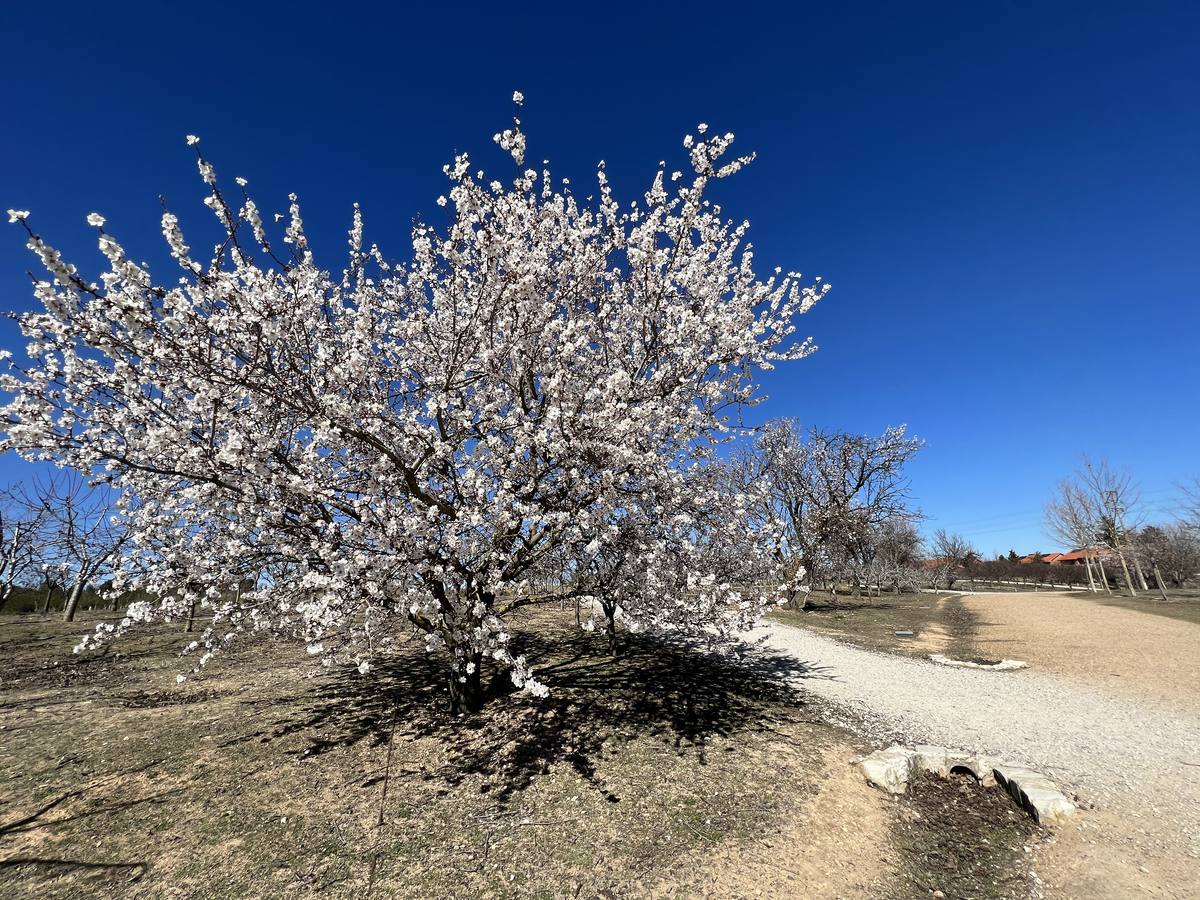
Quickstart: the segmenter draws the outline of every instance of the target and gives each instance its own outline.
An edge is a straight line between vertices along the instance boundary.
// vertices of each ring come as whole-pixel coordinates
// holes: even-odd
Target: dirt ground
[[[983,654],[1001,653],[1027,660],[1034,667],[1140,701],[1158,704],[1183,716],[1196,716],[1200,709],[1200,603],[1144,599],[1096,598],[1075,593],[974,594],[963,601],[977,619],[976,645]],[[1125,808],[1095,811],[1042,848],[1038,865],[1056,889],[1051,896],[1072,897],[1138,896],[1200,897],[1194,854],[1187,858],[1159,837],[1165,824],[1157,810]],[[1134,846],[1138,860],[1136,868],[1122,862]],[[1200,768],[1200,757],[1190,763]]]
[[[1194,734],[1200,703],[1200,604],[1183,597],[1170,600],[1095,596],[1079,592],[1004,592],[952,597],[909,595],[843,602],[839,607],[777,615],[775,619],[862,649],[885,652],[890,656],[827,652],[807,641],[796,654],[828,667],[840,690],[834,691],[892,720],[897,707],[942,736],[933,742],[959,741],[964,748],[981,739],[995,752],[1047,765],[1050,773],[1080,790],[1081,814],[1031,850],[1046,898],[1200,897],[1200,832],[1196,831],[1195,802],[1200,781],[1200,746]],[[971,673],[918,662],[934,651],[961,658],[1025,660],[1030,668],[1012,673]],[[951,683],[967,680],[972,690],[951,692]],[[895,630],[914,630],[913,637],[899,638]]]
[[[786,657],[756,650],[733,657],[632,637],[617,662],[604,656],[600,640],[559,621],[528,623],[518,646],[540,669],[553,694],[542,702],[506,690],[500,677],[484,714],[457,720],[442,710],[442,674],[418,651],[363,676],[315,667],[299,647],[262,641],[210,666],[210,674],[177,686],[179,632],[158,630],[97,657],[72,657],[70,647],[92,621],[68,626],[34,617],[0,618],[0,753],[6,764],[0,792],[0,896],[7,898],[478,897],[826,897],[1033,896],[1025,845],[1037,837],[1028,821],[975,786],[934,783],[895,801],[866,786],[849,765],[862,739],[836,725],[800,687],[807,671]]]
[[[1174,704],[1191,711],[1200,710],[1200,601],[1094,596],[1080,592],[1042,592],[885,595],[873,598],[846,598],[835,605],[820,604],[804,612],[781,610],[772,615],[777,621],[810,629],[864,648],[924,658],[933,653],[982,662],[1017,659],[1028,662],[1033,670],[1050,672],[1150,702]],[[896,631],[912,631],[912,636],[897,636]]]
[[[1188,620],[1181,615],[1163,615],[1158,610],[1167,604],[1154,600],[1106,602],[1074,593],[1049,593],[982,594],[965,597],[963,603],[976,618],[975,648],[982,655],[1026,659],[1036,669],[1078,679],[1110,691],[1200,712],[1200,622]],[[1200,612],[1200,604],[1188,604]]]

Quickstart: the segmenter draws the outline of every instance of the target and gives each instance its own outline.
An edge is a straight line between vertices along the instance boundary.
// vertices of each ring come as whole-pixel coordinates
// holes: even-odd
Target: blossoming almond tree
[[[169,210],[161,227],[179,271],[160,281],[127,253],[96,213],[89,216],[110,269],[92,283],[28,226],[24,211],[10,211],[51,276],[34,288],[44,310],[21,317],[32,365],[13,368],[0,385],[10,393],[3,445],[28,457],[62,462],[119,488],[131,540],[116,587],[147,589],[158,601],[133,605],[120,626],[103,626],[80,646],[90,648],[137,624],[183,615],[198,602],[213,620],[195,648],[201,665],[241,633],[264,629],[301,636],[312,654],[363,670],[415,634],[447,659],[453,708],[478,708],[484,664],[508,669],[515,684],[542,694],[524,659],[509,652],[506,616],[531,600],[533,581],[555,565],[568,592],[589,591],[590,580],[572,576],[620,544],[643,577],[622,582],[622,606],[639,625],[726,633],[749,622],[773,596],[740,591],[727,566],[733,544],[747,561],[775,540],[764,530],[712,526],[741,505],[705,483],[714,447],[731,436],[730,412],[755,399],[754,372],[808,354],[809,342],[793,340],[793,319],[823,295],[825,284],[802,285],[793,274],[756,278],[744,223],[729,222],[704,195],[712,181],[735,173],[749,158],[723,162],[734,136],[688,136],[691,176],[659,170],[643,200],[620,206],[600,164],[596,200],[582,201],[543,169],[524,168],[525,137],[517,121],[495,139],[514,158],[518,173],[509,185],[485,179],[463,154],[446,167],[450,214],[447,226],[415,225],[410,262],[395,265],[365,240],[362,216],[355,205],[346,269],[333,274],[316,263],[294,195],[278,242],[239,178],[237,200],[221,188],[211,164],[198,152],[198,166],[223,235],[210,259],[200,261]]]

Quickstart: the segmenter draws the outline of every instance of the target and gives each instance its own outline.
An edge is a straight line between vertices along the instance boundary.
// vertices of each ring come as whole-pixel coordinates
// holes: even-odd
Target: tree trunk
[[[1121,564],[1124,575],[1126,587],[1130,597],[1136,597],[1136,592],[1127,562],[1124,554],[1118,545],[1117,551],[1119,560]]]
[[[0,590],[0,611],[6,605],[13,592],[13,585],[5,585]]]
[[[615,615],[616,605],[602,602],[602,606],[605,616],[608,635],[608,649],[611,657],[616,658],[619,654],[619,646],[615,624]]]
[[[1161,599],[1166,600],[1168,599],[1162,577],[1157,563],[1153,563],[1153,573],[1158,591],[1159,591]]]
[[[197,605],[197,602],[194,598],[190,603],[185,625],[185,633],[191,633],[194,629]]]
[[[788,608],[800,611],[805,611],[807,607],[808,598],[811,592],[799,589],[791,591],[787,604]]]
[[[47,587],[41,612],[44,615],[48,615],[50,611],[51,601],[55,588],[55,584],[49,584]]]
[[[78,605],[86,586],[86,579],[81,576],[74,585],[65,605],[63,615],[63,622],[73,622]]]
[[[473,672],[451,671],[449,680],[451,712],[457,715],[477,712],[482,708],[483,700],[481,685],[481,656],[476,653],[467,658],[472,665]]]
[[[1140,564],[1140,560],[1135,557],[1134,560],[1134,566],[1141,590],[1148,591],[1149,589],[1143,570]]]
[[[1104,569],[1102,558],[1097,557],[1097,563],[1100,575],[1100,579],[1106,593],[1107,594],[1111,595],[1111,590],[1109,586],[1107,574]]]
[[[1097,591],[1091,566],[1090,557],[1085,553],[1084,559],[1090,591],[1094,593]]]

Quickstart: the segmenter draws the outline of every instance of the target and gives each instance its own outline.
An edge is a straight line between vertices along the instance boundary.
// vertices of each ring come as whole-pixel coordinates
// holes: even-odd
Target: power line
[[[952,522],[944,524],[936,517],[931,517],[930,521],[935,521],[942,527],[954,530],[969,530],[974,526],[987,524],[995,522],[998,524],[1007,519],[1023,519],[1032,516],[1043,516],[1043,509],[1025,509]],[[1155,511],[1164,512],[1173,510],[1176,504],[1173,498],[1170,502],[1159,500],[1152,503],[1139,503],[1138,506],[1149,512]],[[1165,493],[1177,494],[1176,489],[1168,487],[1142,492],[1141,499]]]

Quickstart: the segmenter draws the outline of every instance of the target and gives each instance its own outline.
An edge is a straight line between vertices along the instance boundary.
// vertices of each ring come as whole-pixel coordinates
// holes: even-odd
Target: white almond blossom
[[[756,278],[746,223],[729,220],[703,196],[711,181],[736,172],[749,157],[720,164],[733,135],[687,141],[693,176],[668,189],[663,166],[640,201],[622,208],[600,166],[596,202],[583,202],[542,172],[525,169],[508,185],[489,186],[463,154],[446,168],[451,223],[443,230],[417,223],[408,262],[394,266],[363,240],[362,216],[356,208],[344,271],[324,271],[312,257],[295,194],[282,238],[269,238],[253,202],[224,195],[212,166],[200,155],[199,169],[224,238],[207,261],[194,256],[174,214],[164,212],[161,229],[180,271],[157,279],[106,231],[98,242],[110,268],[94,285],[26,226],[29,244],[51,275],[34,289],[44,309],[21,317],[32,361],[0,379],[7,393],[3,446],[34,460],[56,460],[115,486],[131,537],[115,589],[143,589],[157,600],[133,604],[121,625],[102,627],[84,646],[94,646],[140,624],[183,616],[197,604],[214,619],[199,643],[199,667],[240,633],[263,630],[295,636],[326,662],[354,665],[362,672],[416,634],[446,660],[452,703],[462,711],[481,703],[481,672],[499,667],[534,696],[546,694],[526,660],[510,651],[509,616],[551,585],[563,596],[599,595],[635,630],[663,628],[720,636],[750,623],[777,595],[759,586],[776,582],[777,535],[745,518],[754,491],[720,478],[713,448],[735,435],[738,407],[758,399],[754,372],[810,353],[810,342],[794,340],[794,322],[828,287],[800,283],[796,274]],[[526,143],[518,122],[496,138],[521,168]]]

